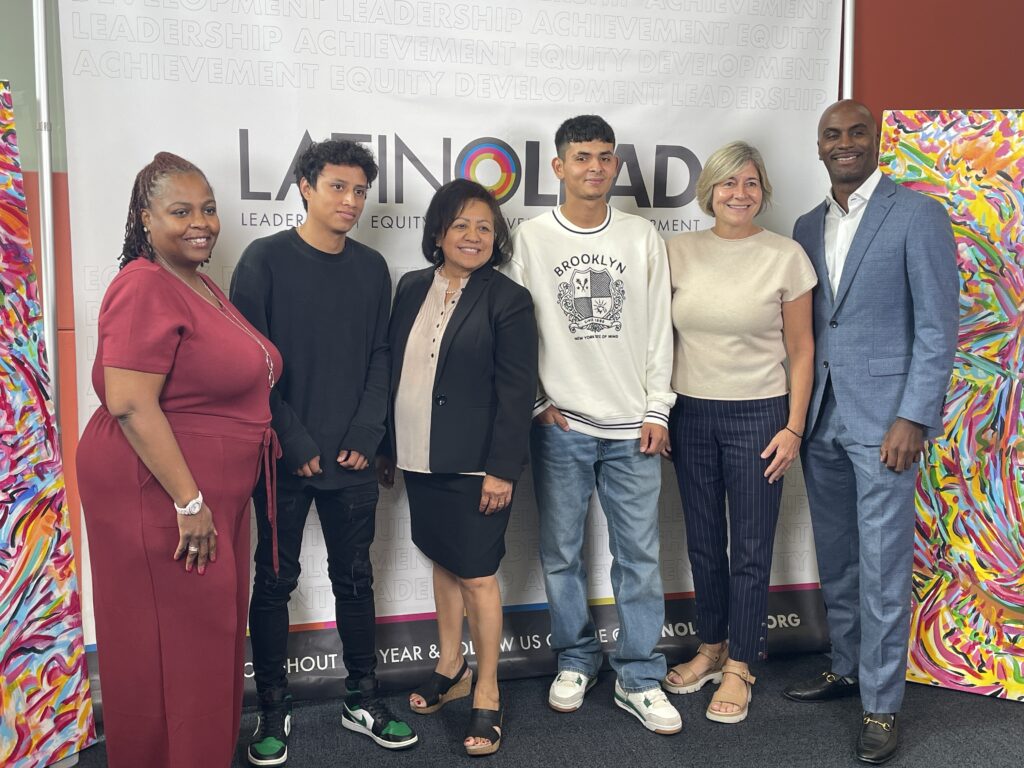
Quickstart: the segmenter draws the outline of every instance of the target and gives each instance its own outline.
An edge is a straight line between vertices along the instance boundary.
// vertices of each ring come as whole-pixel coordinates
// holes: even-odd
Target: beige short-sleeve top
[[[818,278],[803,248],[791,239],[766,230],[739,240],[723,239],[709,229],[677,236],[667,243],[671,279],[674,350],[672,389],[681,394],[698,398],[728,400],[759,399],[788,393],[783,336],[782,304],[794,300],[813,288]]]

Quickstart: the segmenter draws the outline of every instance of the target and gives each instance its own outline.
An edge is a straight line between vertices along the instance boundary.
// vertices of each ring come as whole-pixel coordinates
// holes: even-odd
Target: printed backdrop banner
[[[31,768],[47,765],[86,748],[95,738],[79,599],[64,482],[43,332],[39,285],[33,264],[29,222],[9,83],[0,79],[0,338],[0,767]]]
[[[961,285],[959,345],[944,416],[945,434],[930,445],[918,488],[918,518],[914,566],[914,612],[908,679],[966,691],[1024,701],[1024,546],[1021,539],[1024,510],[1024,337],[1024,110],[900,111],[885,113],[880,164],[895,180],[935,197],[948,207],[958,245]]]
[[[375,151],[381,171],[354,236],[384,253],[394,277],[424,265],[419,249],[423,213],[435,188],[454,177],[471,177],[494,189],[512,226],[557,204],[560,189],[550,169],[554,130],[569,115],[597,112],[615,127],[623,165],[612,194],[612,204],[650,219],[665,237],[710,225],[693,201],[696,179],[705,158],[727,140],[746,139],[763,150],[775,190],[775,206],[761,218],[766,227],[788,234],[797,215],[819,202],[828,185],[813,148],[818,115],[837,93],[841,4],[833,0],[616,0],[564,3],[536,0],[500,0],[478,3],[419,0],[60,0],[60,18],[67,118],[80,408],[82,426],[98,403],[88,379],[96,348],[96,319],[103,292],[115,274],[133,175],[161,149],[180,153],[205,170],[217,195],[223,230],[209,272],[224,287],[242,250],[252,240],[300,223],[304,213],[292,180],[293,159],[312,141],[334,136],[363,142]],[[405,495],[401,484],[381,499],[373,557],[382,634],[433,613],[429,564],[411,544]],[[527,483],[519,495],[500,577],[509,613],[544,614],[545,595],[537,561],[536,514]],[[788,475],[772,580],[779,589],[817,591],[812,539],[800,473]],[[303,544],[303,577],[291,605],[294,628],[311,632],[333,627],[333,607],[321,531],[312,519]],[[671,471],[666,471],[662,510],[662,562],[668,599],[685,603],[693,595],[679,506]],[[602,516],[592,513],[588,549],[592,600],[611,603],[608,548]],[[782,609],[773,622],[800,623],[797,631],[772,633],[821,648],[819,618]],[[414,672],[413,646],[430,647],[431,629],[396,643],[392,670]],[[336,642],[327,643],[331,674],[341,674]],[[514,674],[510,651],[502,673]]]

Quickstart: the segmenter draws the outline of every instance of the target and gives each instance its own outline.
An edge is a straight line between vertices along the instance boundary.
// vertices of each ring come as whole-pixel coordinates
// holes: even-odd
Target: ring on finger
[[[188,552],[191,553],[198,553],[199,551],[199,547],[194,545],[190,545],[188,548]]]

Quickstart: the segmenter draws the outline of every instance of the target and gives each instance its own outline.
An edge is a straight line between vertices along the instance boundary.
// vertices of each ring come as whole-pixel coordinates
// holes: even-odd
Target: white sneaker
[[[592,679],[586,675],[572,670],[560,671],[549,688],[548,704],[553,710],[561,712],[572,712],[577,710],[581,707],[585,695],[596,682],[596,677]]]
[[[682,729],[682,720],[677,710],[673,707],[660,687],[653,688],[645,691],[628,693],[623,690],[616,680],[614,697],[616,705],[635,716],[647,729],[659,734],[667,735],[677,733]]]

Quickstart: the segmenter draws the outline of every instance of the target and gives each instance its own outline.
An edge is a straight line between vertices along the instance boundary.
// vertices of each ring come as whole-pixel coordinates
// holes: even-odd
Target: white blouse
[[[446,293],[449,289],[449,279],[441,276],[440,271],[435,271],[433,282],[414,322],[405,349],[401,377],[396,397],[394,421],[396,434],[397,466],[404,470],[422,473],[430,473],[430,458],[429,454],[433,389],[442,337],[469,278],[459,280],[459,289],[453,294]]]

